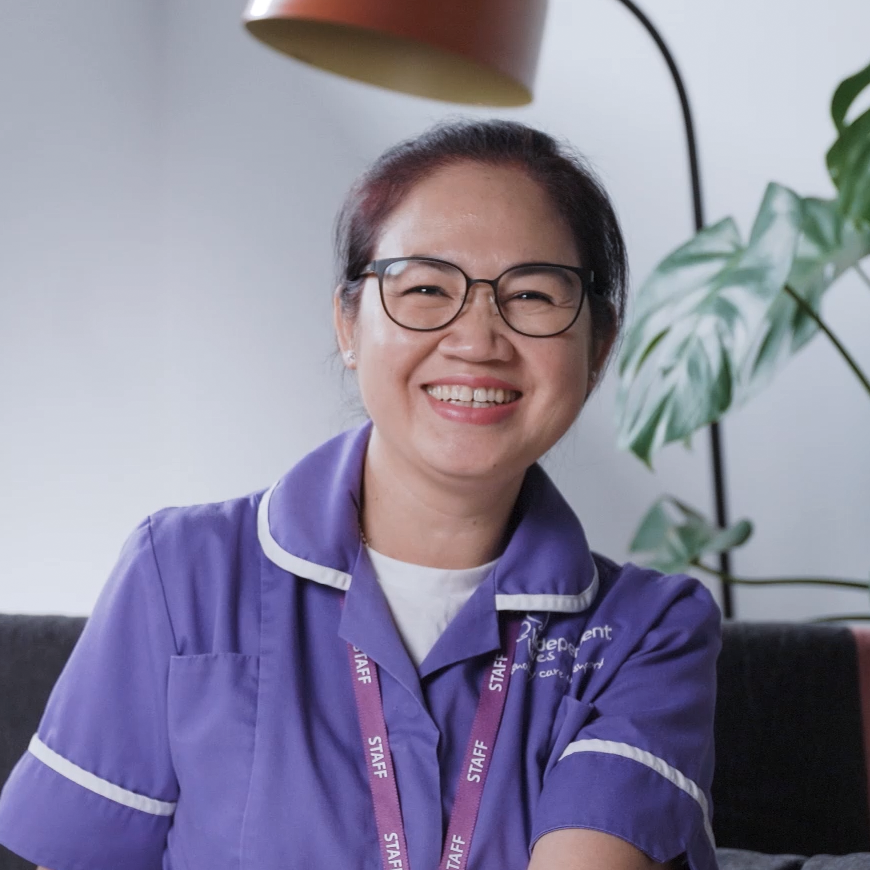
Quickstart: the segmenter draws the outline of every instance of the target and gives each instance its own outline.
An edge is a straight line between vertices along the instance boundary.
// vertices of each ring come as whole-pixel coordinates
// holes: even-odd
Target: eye
[[[446,294],[443,288],[436,285],[427,284],[425,285],[417,285],[407,288],[401,292],[403,296],[416,294],[417,295],[435,296]]]
[[[555,304],[554,299],[549,295],[540,291],[530,290],[521,291],[515,292],[504,301],[508,303],[516,301],[521,301],[538,302],[548,304]]]

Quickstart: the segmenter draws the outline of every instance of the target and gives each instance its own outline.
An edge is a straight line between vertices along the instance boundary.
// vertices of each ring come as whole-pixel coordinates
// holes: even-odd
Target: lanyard
[[[505,652],[498,650],[484,674],[480,698],[461,769],[464,773],[458,787],[438,870],[466,870],[471,841],[476,824],[481,798],[504,708],[520,625],[518,617],[507,621]],[[410,870],[404,828],[385,721],[377,666],[361,651],[349,644],[349,656],[380,846],[384,870]]]

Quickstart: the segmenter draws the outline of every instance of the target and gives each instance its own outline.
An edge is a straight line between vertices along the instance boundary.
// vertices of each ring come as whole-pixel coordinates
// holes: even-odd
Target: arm
[[[609,666],[591,671],[580,698],[566,696],[533,821],[531,843],[548,838],[546,859],[533,850],[530,870],[548,870],[548,865],[565,870],[644,870],[672,862],[679,866],[685,855],[692,870],[715,870],[714,840],[710,820],[710,789],[713,771],[713,722],[715,695],[715,664],[720,642],[720,617],[711,596],[699,583],[683,576],[666,577],[629,566],[595,619],[612,627],[612,637],[589,653]],[[625,597],[631,598],[630,619],[626,617]],[[611,857],[610,849],[619,849],[622,857]],[[594,830],[605,837],[588,839]]]
[[[554,831],[542,836],[535,846],[528,870],[652,870],[656,868],[673,868],[673,863],[663,864],[655,862],[630,844],[614,836],[597,831],[579,828],[568,828]]]
[[[95,870],[153,870],[160,867],[178,791],[169,745],[166,705],[168,668],[176,649],[151,546],[149,524],[145,522],[131,534],[83,632],[51,694],[36,735],[10,775],[0,795],[0,843],[34,865],[45,867],[83,867]]]

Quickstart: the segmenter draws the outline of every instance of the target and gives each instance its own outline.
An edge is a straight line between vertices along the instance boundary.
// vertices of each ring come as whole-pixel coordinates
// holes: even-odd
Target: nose
[[[502,318],[495,300],[494,290],[491,284],[483,280],[478,280],[471,285],[463,307],[459,314],[446,330],[440,346],[445,353],[470,361],[506,361],[512,356],[513,348],[508,336],[509,328]]]
[[[490,305],[490,314],[500,319],[501,316],[495,298],[495,291],[491,283],[484,279],[476,279],[469,287],[468,294],[464,304],[463,309],[459,316],[467,315],[468,311],[476,305],[480,308],[485,307],[485,303],[478,302],[478,297],[484,297],[488,298]]]

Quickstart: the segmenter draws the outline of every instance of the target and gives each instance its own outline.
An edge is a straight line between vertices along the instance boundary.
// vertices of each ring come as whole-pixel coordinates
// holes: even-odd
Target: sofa
[[[870,740],[870,634],[835,626],[737,622],[724,625],[723,648],[718,667],[716,730],[717,759],[713,790],[715,832],[721,870],[870,870],[870,805],[868,801],[868,767]],[[25,750],[53,685],[84,626],[84,617],[0,615],[0,783],[4,782],[16,760]],[[0,847],[0,870],[33,870],[31,865]]]

